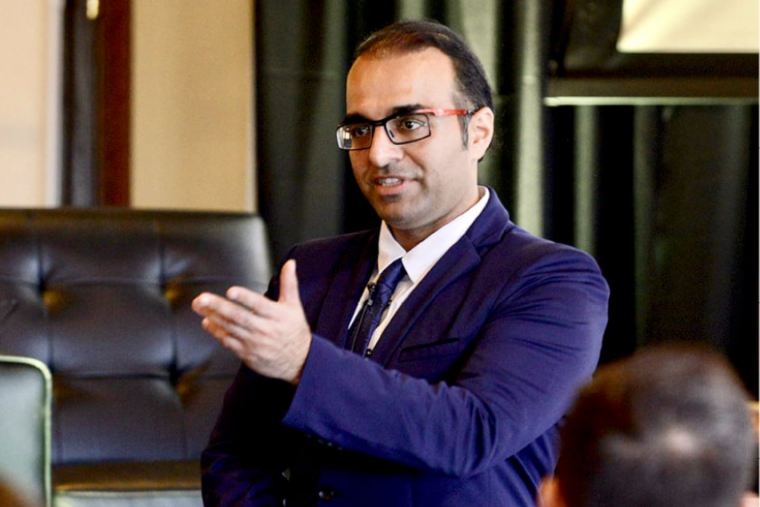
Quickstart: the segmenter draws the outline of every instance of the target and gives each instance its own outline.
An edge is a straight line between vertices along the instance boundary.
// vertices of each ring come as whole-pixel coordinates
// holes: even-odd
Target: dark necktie
[[[386,268],[380,275],[377,281],[369,286],[369,297],[350,328],[348,336],[351,350],[364,356],[368,354],[368,347],[373,333],[377,327],[395,289],[397,284],[406,275],[401,259],[397,259]]]

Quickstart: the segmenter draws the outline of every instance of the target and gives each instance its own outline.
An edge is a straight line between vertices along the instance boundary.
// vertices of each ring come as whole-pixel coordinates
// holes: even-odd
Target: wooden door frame
[[[131,0],[91,2],[89,14],[87,0],[67,0],[64,11],[63,100],[63,142],[62,155],[63,175],[61,203],[65,206],[89,207],[104,206],[128,207],[130,203],[130,150]],[[96,3],[96,12],[91,11]]]

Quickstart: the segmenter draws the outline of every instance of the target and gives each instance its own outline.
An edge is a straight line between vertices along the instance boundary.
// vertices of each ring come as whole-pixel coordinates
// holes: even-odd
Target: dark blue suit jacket
[[[344,350],[349,319],[376,264],[378,230],[296,245],[288,256],[296,259],[300,293],[314,338],[298,388],[259,376],[243,367],[227,394],[223,409],[203,457],[203,492],[206,506],[288,506],[322,504],[363,507],[442,506],[534,506],[537,486],[544,475],[551,472],[557,459],[557,425],[574,398],[575,389],[590,376],[596,366],[607,317],[608,287],[593,259],[581,251],[535,237],[514,225],[492,189],[489,203],[465,235],[438,262],[398,310],[368,360]],[[277,298],[276,276],[268,295]]]

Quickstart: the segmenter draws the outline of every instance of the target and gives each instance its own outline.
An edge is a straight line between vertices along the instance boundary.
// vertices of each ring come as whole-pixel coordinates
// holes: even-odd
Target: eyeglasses
[[[371,148],[375,127],[383,126],[392,144],[401,145],[416,142],[431,136],[431,129],[428,115],[439,116],[460,116],[473,114],[476,110],[454,109],[420,109],[414,111],[394,114],[380,120],[356,123],[348,123],[339,125],[336,132],[338,147],[343,150],[359,150]]]

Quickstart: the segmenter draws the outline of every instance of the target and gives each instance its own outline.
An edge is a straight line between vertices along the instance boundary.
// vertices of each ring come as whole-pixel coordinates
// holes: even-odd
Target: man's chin
[[[378,215],[390,228],[402,230],[408,228],[408,217],[402,213],[396,212],[390,212],[387,210],[379,211],[376,209]]]
[[[394,195],[392,196],[376,196],[369,202],[379,217],[387,222],[394,221],[403,221],[408,215],[408,206],[405,201],[408,200],[399,195]]]

